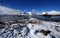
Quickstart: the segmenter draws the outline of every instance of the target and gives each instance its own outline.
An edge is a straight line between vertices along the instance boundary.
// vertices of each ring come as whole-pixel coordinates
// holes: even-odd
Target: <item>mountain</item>
[[[52,11],[42,12],[42,15],[46,14],[49,15],[60,15],[60,11],[53,11],[55,10]]]
[[[60,15],[60,11],[53,11],[55,10],[51,11],[43,12],[38,12],[34,11],[26,12],[19,10],[11,8],[4,6],[0,5],[0,15],[3,14],[14,15],[21,15],[28,14],[26,15],[30,14],[29,15],[35,14],[33,15],[43,15],[47,13],[49,15]]]
[[[13,23],[6,25],[4,25],[0,26],[0,38],[60,38],[60,23],[58,22],[53,22],[47,21],[49,22],[40,20],[40,24],[38,23],[33,23],[35,24],[31,23],[20,24],[18,23]],[[34,22],[35,21],[37,21],[37,19],[28,19]],[[2,23],[0,23],[0,24],[4,24]]]
[[[6,14],[11,15],[18,14],[19,15],[21,11],[19,10],[13,9],[8,7],[2,6],[0,4],[0,14]]]

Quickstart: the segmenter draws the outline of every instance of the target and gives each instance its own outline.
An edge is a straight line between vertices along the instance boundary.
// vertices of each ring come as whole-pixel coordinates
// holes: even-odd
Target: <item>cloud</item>
[[[14,9],[10,8],[0,5],[0,14],[10,14],[8,15],[20,14],[21,11],[19,10]]]

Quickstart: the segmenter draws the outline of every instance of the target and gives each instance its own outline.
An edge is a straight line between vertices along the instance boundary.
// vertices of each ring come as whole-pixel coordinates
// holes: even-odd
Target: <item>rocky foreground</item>
[[[0,38],[60,38],[60,22],[55,22],[47,21],[43,21],[35,18],[32,18],[28,19],[24,19],[15,21],[3,22],[5,23],[1,22],[0,23]]]

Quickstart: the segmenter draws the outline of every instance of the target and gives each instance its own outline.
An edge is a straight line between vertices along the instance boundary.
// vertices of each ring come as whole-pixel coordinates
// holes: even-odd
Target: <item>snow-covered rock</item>
[[[4,27],[6,28],[0,29],[0,37],[3,38],[60,38],[60,31],[58,31],[55,29],[57,25],[59,27],[58,30],[60,27],[60,23],[58,22],[59,23],[55,22],[51,22],[41,21],[41,23],[39,24],[35,24],[27,23],[23,25],[22,23],[22,25],[16,24],[11,24],[10,27],[6,27],[8,26]],[[47,30],[51,31],[51,33],[49,33],[46,37],[43,33],[43,32],[40,31],[43,29],[46,31]],[[14,27],[15,27],[15,28],[14,29]]]

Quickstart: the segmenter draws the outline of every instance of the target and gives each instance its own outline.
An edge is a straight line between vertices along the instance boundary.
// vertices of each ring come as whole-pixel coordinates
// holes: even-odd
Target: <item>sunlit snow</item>
[[[52,21],[43,21],[44,20],[36,19],[36,18],[29,18],[29,19],[27,19],[27,21],[23,21],[23,20],[26,20],[24,19],[22,20],[23,21],[22,23],[19,23],[21,21],[20,19],[17,23],[16,20],[13,22],[13,21],[5,22],[5,24],[3,23],[0,24],[0,38],[60,38],[60,22],[52,22]],[[11,14],[20,14],[20,10],[14,10],[14,9],[7,8],[8,7],[0,6],[0,11],[1,11],[1,13],[3,13],[3,14],[10,14],[11,15]],[[32,13],[30,12],[29,13],[31,15]],[[45,14],[45,12],[42,13]],[[33,22],[31,23],[31,21]],[[24,24],[23,22],[25,22]],[[20,18],[21,19],[21,18]],[[16,23],[15,22],[16,22]]]

